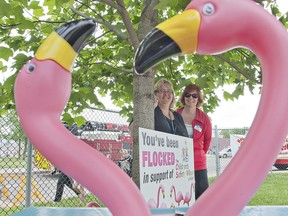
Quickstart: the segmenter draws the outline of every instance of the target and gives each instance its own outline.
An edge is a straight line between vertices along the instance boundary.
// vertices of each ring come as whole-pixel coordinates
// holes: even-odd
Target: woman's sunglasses
[[[197,98],[200,96],[196,93],[190,94],[191,93],[186,93],[185,96],[186,98],[190,98],[192,95],[192,98],[196,99]]]

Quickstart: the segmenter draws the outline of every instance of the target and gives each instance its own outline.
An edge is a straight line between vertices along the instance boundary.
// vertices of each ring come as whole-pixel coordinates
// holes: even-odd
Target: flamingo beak
[[[61,65],[65,69],[71,72],[76,58],[79,52],[81,51],[89,37],[92,35],[96,28],[96,25],[94,21],[90,19],[86,19],[84,20],[78,20],[67,23],[59,27],[56,31],[51,33],[41,45],[35,54],[35,58],[39,60],[45,60],[49,59],[54,61]]]
[[[136,74],[142,75],[146,73],[149,69],[163,61],[168,58],[175,55],[188,54],[195,53],[197,48],[198,36],[198,32],[200,24],[200,15],[198,11],[191,9],[185,11],[181,14],[177,15],[166,21],[162,23],[157,26],[144,38],[136,52],[134,60],[134,69]]]

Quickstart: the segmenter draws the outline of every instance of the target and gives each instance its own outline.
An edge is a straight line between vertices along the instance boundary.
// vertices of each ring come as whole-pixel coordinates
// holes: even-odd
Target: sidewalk
[[[26,175],[27,171],[27,169],[25,168],[1,168],[0,170],[0,174],[22,174]],[[32,173],[48,173],[51,171],[46,171],[42,169],[36,168],[38,167],[33,167],[32,169]]]

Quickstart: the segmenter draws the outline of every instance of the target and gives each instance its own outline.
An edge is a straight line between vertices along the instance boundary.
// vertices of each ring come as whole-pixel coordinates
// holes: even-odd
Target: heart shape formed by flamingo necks
[[[250,130],[236,155],[222,174],[213,184],[195,203],[186,214],[190,216],[223,215],[231,216],[239,214],[263,182],[281,148],[288,130],[288,123],[285,119],[288,106],[288,99],[286,95],[286,84],[288,80],[288,74],[286,70],[288,66],[288,37],[286,29],[275,18],[254,2],[250,0],[194,0],[186,8],[183,13],[157,26],[142,42],[135,56],[135,69],[137,73],[142,74],[162,60],[178,53],[186,54],[195,52],[199,54],[211,54],[220,53],[236,47],[246,47],[256,54],[263,68],[263,90],[258,110]],[[91,151],[91,148],[67,131],[59,119],[69,98],[71,90],[71,69],[75,58],[85,42],[95,29],[95,24],[90,20],[83,20],[69,23],[59,28],[48,37],[38,50],[35,57],[22,68],[17,77],[15,84],[15,98],[16,108],[23,128],[31,143],[49,160],[62,171],[76,180],[97,196],[110,210],[114,216],[134,215],[141,216],[151,215],[147,206],[139,190],[129,177],[115,164],[96,151]]]
[[[288,123],[286,119],[288,107],[287,85],[288,81],[288,35],[285,27],[253,0],[193,0],[186,8],[184,12],[160,24],[145,37],[136,53],[134,67],[136,73],[143,74],[152,67],[173,55],[195,53],[209,55],[220,53],[238,47],[244,47],[255,53],[261,63],[263,71],[263,90],[257,113],[245,140],[241,145],[240,149],[221,175],[195,203],[186,214],[199,216],[216,215],[238,215],[256,192],[269,172],[281,148],[288,131]]]
[[[60,121],[60,117],[69,99],[71,91],[71,71],[75,59],[87,40],[95,30],[96,24],[91,20],[78,20],[66,24],[60,27],[48,37],[38,49],[33,59],[24,65],[17,76],[14,88],[16,108],[23,129],[33,146],[38,150],[59,169],[83,185],[94,194],[108,207],[112,214],[121,216],[126,215],[149,215],[150,213],[143,197],[137,187],[127,174],[122,171],[117,165],[107,158],[101,153],[96,151],[70,133]]]

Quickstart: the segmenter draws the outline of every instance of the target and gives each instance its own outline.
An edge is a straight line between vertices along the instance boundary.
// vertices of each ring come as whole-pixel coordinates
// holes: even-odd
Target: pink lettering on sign
[[[143,151],[142,154],[142,167],[146,167],[146,166],[150,167],[155,166],[165,166],[174,165],[175,163],[175,156],[174,152],[158,152],[154,151],[154,152],[147,151]]]

